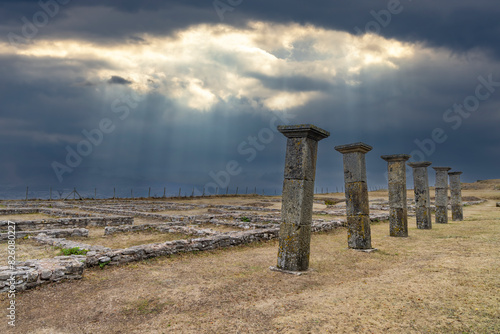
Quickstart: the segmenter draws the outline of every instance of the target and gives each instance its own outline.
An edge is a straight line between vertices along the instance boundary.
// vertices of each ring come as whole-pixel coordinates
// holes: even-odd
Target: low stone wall
[[[0,211],[0,216],[3,215],[8,215],[27,214],[34,214],[39,213],[39,209],[37,208],[1,208]]]
[[[28,231],[18,231],[14,234],[16,239],[21,239],[27,236],[35,235],[43,233],[50,237],[55,238],[78,237],[88,237],[89,230],[82,228],[76,228],[74,229],[56,229],[50,230]],[[0,233],[0,241],[7,241],[9,234],[7,233]]]
[[[313,224],[311,228],[311,232],[325,232],[330,231],[337,228],[346,226],[346,221],[344,220],[338,220],[338,221],[318,222]]]
[[[8,215],[31,214],[42,213],[44,214],[61,217],[91,217],[96,216],[95,214],[82,212],[76,212],[54,208],[40,207],[15,207],[11,208],[4,208],[0,209],[0,215]]]
[[[107,247],[99,246],[95,246],[73,241],[62,238],[53,238],[43,233],[36,236],[31,236],[30,239],[42,244],[45,244],[53,246],[67,249],[79,247],[82,250],[95,251],[104,252],[111,251],[111,249]]]
[[[82,228],[90,226],[96,226],[100,227],[126,225],[133,225],[133,217],[92,217],[70,218],[62,218],[42,220],[24,221],[16,222],[16,231],[31,231],[55,229]],[[0,221],[0,231],[5,231],[8,225],[8,221]]]
[[[218,235],[210,237],[174,241],[136,246],[124,249],[109,251],[111,252],[88,252],[86,265],[90,267],[98,265],[101,263],[115,265],[132,262],[154,257],[174,254],[182,252],[202,251],[250,243],[253,242],[273,239],[278,237],[279,232],[279,228],[267,229],[253,230],[238,232],[232,232],[226,235]]]
[[[14,269],[7,266],[0,266],[0,292],[9,292],[15,287],[15,291],[21,291],[44,284],[66,280],[81,279],[84,272],[86,257],[84,256],[71,255],[73,256],[59,256],[52,259],[32,260],[21,262],[16,262]]]
[[[463,202],[463,206],[478,205],[486,202],[486,200],[482,199],[483,200],[473,201],[469,201]],[[451,209],[451,204],[449,206]],[[498,202],[497,205],[498,207]]]
[[[43,207],[38,209],[38,212],[50,215],[61,217],[98,217],[96,214],[84,212],[77,212],[73,211],[54,208],[43,208]]]
[[[166,224],[143,224],[141,225],[125,226],[109,227],[105,227],[104,235],[112,235],[118,233],[136,232],[140,231],[151,230],[155,230],[162,233],[179,233],[189,235],[198,236],[202,236],[215,235],[220,233],[210,229],[198,229],[190,227],[184,226],[174,226]]]
[[[234,232],[218,233],[213,230],[213,235],[200,238],[142,245],[116,250],[100,246],[94,246],[67,240],[63,238],[52,238],[43,233],[29,238],[41,243],[63,248],[78,248],[89,250],[86,256],[59,256],[52,259],[34,260],[23,262],[17,262],[14,269],[7,267],[0,267],[0,292],[6,292],[10,291],[10,283],[12,278],[17,291],[28,289],[43,284],[69,279],[80,279],[83,274],[84,267],[90,267],[100,265],[117,265],[149,258],[185,252],[202,251],[251,243],[258,241],[264,241],[274,239],[279,236],[279,227]],[[330,221],[313,223],[312,232],[328,231],[342,226],[346,223],[342,221]],[[135,226],[107,227],[108,231],[129,230],[147,227]],[[190,227],[181,226],[173,227],[168,225],[163,227],[168,230],[176,229],[188,232]]]
[[[223,213],[229,211],[250,211],[271,212],[278,212],[282,211],[280,209],[270,208],[261,207],[249,206],[244,206],[222,205],[214,205],[213,208],[208,209],[209,214],[210,213]]]
[[[217,248],[241,245],[257,241],[270,240],[279,237],[279,227],[271,227],[273,228],[255,229],[245,231],[221,233],[210,237],[173,241],[129,247],[125,249],[115,250],[108,252],[87,252],[87,266],[92,267],[104,263],[114,265],[137,261],[154,257],[174,254],[182,252],[186,252],[212,250]],[[328,222],[314,223],[312,226],[312,232],[328,231],[345,225],[344,221],[330,221]]]
[[[189,216],[175,215],[159,214],[147,212],[134,211],[130,210],[122,210],[110,208],[102,208],[82,206],[81,209],[89,211],[96,212],[111,214],[115,214],[119,215],[140,217],[160,220],[164,222],[168,222],[189,221],[198,219],[199,220],[204,219],[202,220],[208,221],[214,217],[214,215],[197,215]]]

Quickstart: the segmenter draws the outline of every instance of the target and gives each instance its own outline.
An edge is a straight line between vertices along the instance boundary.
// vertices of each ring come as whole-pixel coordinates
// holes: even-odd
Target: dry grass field
[[[158,258],[122,266],[91,269],[86,272],[83,280],[46,286],[17,294],[17,333],[281,333],[500,333],[500,208],[495,207],[495,202],[500,200],[500,191],[495,188],[499,181],[485,187],[465,187],[464,195],[489,199],[484,204],[464,207],[465,221],[433,226],[433,230],[416,230],[414,217],[409,219],[410,238],[393,238],[388,236],[388,222],[372,224],[372,243],[378,252],[364,253],[346,249],[346,229],[312,235],[310,267],[315,270],[308,275],[296,276],[269,271],[268,267],[276,263],[277,241],[212,251]],[[0,333],[9,333],[6,317],[1,317]],[[387,198],[387,191],[370,192],[370,198]],[[1,309],[7,302],[6,296],[0,296]],[[231,204],[240,203],[241,199],[231,199]]]

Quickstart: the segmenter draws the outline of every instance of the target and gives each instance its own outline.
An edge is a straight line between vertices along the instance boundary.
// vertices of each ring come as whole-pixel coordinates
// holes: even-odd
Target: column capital
[[[334,149],[343,154],[350,153],[360,152],[361,153],[366,153],[372,150],[372,146],[369,145],[361,142],[357,142],[357,143],[335,146]]]
[[[314,140],[319,141],[330,136],[329,132],[311,124],[302,124],[298,125],[281,125],[277,127],[278,131],[280,132],[288,138],[309,138]]]
[[[426,167],[428,167],[433,163],[428,161],[423,161],[421,162],[408,162],[407,165],[413,168]]]
[[[448,175],[460,175],[464,172],[458,171],[454,171],[456,172],[448,172]]]
[[[451,167],[431,167],[435,170],[438,171],[442,171],[446,172],[452,169]]]
[[[392,155],[382,155],[381,158],[382,159],[388,162],[399,162],[406,161],[411,158],[411,155],[403,154],[396,154]]]

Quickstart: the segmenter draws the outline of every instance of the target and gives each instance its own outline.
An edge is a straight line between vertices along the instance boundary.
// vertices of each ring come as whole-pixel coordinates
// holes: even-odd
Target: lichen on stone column
[[[432,224],[430,204],[430,197],[428,177],[428,172],[427,168],[433,163],[426,161],[421,162],[416,162],[408,163],[408,166],[412,167],[413,169],[414,190],[415,200],[416,224],[418,229],[432,229]]]
[[[448,223],[448,171],[452,168],[448,167],[432,167],[436,172],[435,191],[436,223],[443,224]]]
[[[347,215],[348,243],[348,247],[354,249],[371,249],[371,237],[368,195],[366,172],[365,154],[373,148],[365,143],[355,143],[337,146],[334,149],[343,154],[346,206]]]
[[[460,176],[462,172],[457,171],[455,172],[449,172],[450,190],[452,216],[452,221],[463,221],[463,208],[461,190],[461,185]]]
[[[406,167],[405,162],[412,156],[404,154],[397,154],[395,155],[387,155],[381,156],[382,159],[388,162],[388,184],[389,198],[390,214],[389,218],[390,222],[390,236],[397,237],[408,237],[407,206],[406,183]]]
[[[310,244],[315,174],[318,142],[330,135],[328,132],[313,125],[278,126],[278,130],[287,137],[287,145],[285,163],[282,202],[282,220],[280,225],[279,244],[277,268],[282,270],[295,272],[308,270],[309,264]]]

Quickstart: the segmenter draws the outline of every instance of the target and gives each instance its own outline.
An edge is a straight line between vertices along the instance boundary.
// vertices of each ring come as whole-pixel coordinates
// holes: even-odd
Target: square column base
[[[452,205],[452,220],[455,221],[463,221],[463,207],[460,205]]]
[[[408,231],[407,212],[407,208],[390,208],[390,218],[389,216],[390,223],[390,236],[395,237],[408,237]]]
[[[436,219],[436,223],[441,224],[447,224],[448,222],[448,211],[447,207],[445,207],[437,206],[436,209],[435,217]]]
[[[416,221],[417,229],[432,229],[431,211],[429,207],[417,207],[415,211],[416,211]]]
[[[310,268],[308,270],[304,271],[293,271],[281,269],[277,267],[271,266],[268,268],[272,271],[279,272],[287,274],[289,274],[297,276],[305,275],[309,274],[315,270]]]
[[[360,215],[356,216],[347,216],[348,247],[354,249],[372,249],[371,244],[371,238],[370,219],[368,215]]]

